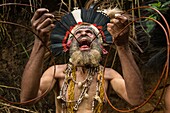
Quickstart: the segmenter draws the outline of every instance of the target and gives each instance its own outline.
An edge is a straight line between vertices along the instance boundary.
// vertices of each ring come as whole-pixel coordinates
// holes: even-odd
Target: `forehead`
[[[95,32],[91,29],[85,28],[82,28],[78,29],[74,32],[76,33],[80,31],[91,31],[92,33]]]
[[[75,31],[75,32],[83,30],[89,30],[93,32],[94,30],[92,27],[88,26],[82,26],[78,27]]]

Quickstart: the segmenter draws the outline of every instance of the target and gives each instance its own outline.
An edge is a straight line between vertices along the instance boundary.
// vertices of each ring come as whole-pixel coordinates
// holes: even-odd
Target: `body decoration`
[[[93,67],[88,69],[87,75],[85,79],[83,81],[77,82],[76,79],[76,67],[71,64],[67,64],[67,67],[65,71],[64,70],[65,75],[66,73],[64,81],[60,90],[59,96],[56,98],[62,100],[62,108],[63,112],[65,108],[69,113],[74,113],[78,110],[79,106],[83,100],[89,98],[88,91],[93,80],[95,76],[96,75],[97,75],[96,80],[97,78],[96,93],[94,97],[92,104],[92,111],[95,113],[101,113],[104,101],[104,80],[102,70],[102,68],[98,66],[99,67]],[[74,95],[75,91],[74,90],[76,84],[81,91],[81,92],[77,100],[74,99]]]

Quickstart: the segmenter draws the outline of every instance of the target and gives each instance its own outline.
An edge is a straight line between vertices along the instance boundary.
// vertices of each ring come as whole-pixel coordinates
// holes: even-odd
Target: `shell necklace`
[[[99,70],[99,65],[98,67],[90,68],[88,69],[86,78],[82,81],[76,81],[76,77],[75,72],[76,71],[75,66],[74,68],[72,64],[67,64],[67,67],[65,71],[64,72],[66,75],[64,81],[60,90],[59,97],[58,95],[57,99],[62,100],[62,105],[63,109],[69,107],[71,107],[72,108],[68,111],[73,111],[69,113],[73,113],[78,110],[78,108],[83,99],[87,99],[89,97],[88,92],[89,88],[94,77],[94,75],[98,73],[100,69]],[[96,100],[100,103],[102,102],[102,99],[100,99],[99,92],[99,90],[101,86],[101,81],[99,80],[97,80],[96,93],[95,97],[94,95],[94,100],[92,104],[92,112],[94,109],[94,104]],[[79,89],[81,89],[81,92],[77,100],[74,100],[74,87],[76,83]],[[72,97],[70,99],[66,99],[66,95],[68,91],[68,96]],[[71,90],[69,90],[70,88],[71,86]],[[97,78],[99,78],[98,76]]]

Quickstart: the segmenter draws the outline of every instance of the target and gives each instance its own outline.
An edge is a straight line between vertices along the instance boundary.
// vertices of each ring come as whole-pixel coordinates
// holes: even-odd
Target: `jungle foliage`
[[[34,35],[31,31],[31,26],[30,21],[36,9],[39,8],[44,7],[49,9],[51,13],[54,13],[58,18],[72,10],[76,6],[82,8],[86,6],[86,8],[96,1],[100,1],[100,3],[97,7],[107,8],[112,7],[112,8],[117,7],[125,11],[138,7],[145,6],[150,6],[160,11],[164,16],[170,24],[170,0],[102,0],[38,0],[1,0],[0,3],[0,69],[0,96],[8,100],[9,102],[0,99],[0,112],[3,113],[55,113],[54,97],[53,91],[49,94],[39,102],[34,105],[30,106],[26,106],[17,104],[9,104],[12,102],[19,102],[20,88],[20,84],[23,70],[31,52],[34,40]],[[152,90],[156,85],[160,78],[159,78],[165,64],[167,56],[167,41],[165,37],[165,34],[162,29],[158,24],[153,21],[149,19],[140,19],[131,25],[130,44],[133,51],[134,56],[140,68],[143,75],[144,81],[144,87],[146,92],[145,97],[146,98],[151,94]],[[142,113],[147,113],[153,110],[157,111],[162,113],[164,106],[164,102],[162,99],[157,107],[156,105],[161,95],[163,84],[160,84],[157,90],[146,106],[145,106],[135,112]],[[151,9],[150,8],[138,9],[132,10],[128,12],[131,16],[131,19],[134,20],[143,16],[149,17],[157,20],[165,26],[164,22],[160,15]],[[121,72],[120,65],[117,54],[113,46],[108,57],[106,66],[113,68]],[[132,107],[126,103],[113,92],[109,97],[114,97],[111,100],[112,104],[121,109],[129,109]],[[67,54],[63,56],[56,56],[56,64],[65,63],[68,57]],[[45,62],[44,70],[49,66],[54,64],[51,61],[51,57],[47,51]],[[109,107],[109,113],[115,113],[118,112]],[[109,45],[105,47],[109,50]],[[105,61],[101,62],[104,64]]]

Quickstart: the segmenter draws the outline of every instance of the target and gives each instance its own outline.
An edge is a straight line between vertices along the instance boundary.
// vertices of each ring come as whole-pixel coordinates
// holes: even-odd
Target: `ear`
[[[65,52],[67,52],[70,47],[71,43],[72,43],[72,39],[71,39],[67,41],[66,45],[63,50]]]
[[[69,38],[66,44],[67,48],[69,49],[74,38],[73,39],[73,35],[71,38]]]
[[[103,54],[108,54],[108,52],[101,44],[100,48],[101,47]]]
[[[68,40],[66,46],[67,44],[67,46],[69,49],[72,42],[72,39],[70,40]]]

